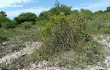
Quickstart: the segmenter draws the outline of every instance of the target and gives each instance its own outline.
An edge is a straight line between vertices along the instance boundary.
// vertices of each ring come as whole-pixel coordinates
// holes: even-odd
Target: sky
[[[13,18],[19,15],[20,13],[25,12],[31,12],[37,14],[35,15],[39,15],[42,11],[46,11],[53,7],[54,7],[54,5],[56,1],[56,0],[0,0],[0,11],[4,11],[6,12],[8,16],[6,17],[11,18]],[[71,6],[73,11],[75,9],[79,10],[83,8],[84,9],[88,9],[94,12],[100,10],[105,10],[106,8],[106,7],[110,6],[110,0],[58,0],[61,4],[66,4],[64,5]]]

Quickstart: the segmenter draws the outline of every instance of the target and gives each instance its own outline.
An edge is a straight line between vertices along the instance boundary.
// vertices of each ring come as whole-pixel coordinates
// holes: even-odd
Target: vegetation
[[[24,13],[20,13],[22,14],[18,15],[18,17],[15,17],[14,20],[17,21],[17,24],[20,24],[27,21],[34,22],[36,21],[36,17],[37,17],[34,13],[28,12]]]
[[[32,26],[32,22],[23,22],[21,25],[22,28],[26,29],[30,29]]]
[[[18,39],[21,41],[25,42],[26,41],[37,41],[41,43],[42,43],[42,47],[34,51],[32,55],[33,61],[49,60],[52,58],[56,55],[58,56],[59,54],[60,53],[73,50],[77,55],[77,59],[75,59],[76,62],[72,61],[74,62],[71,61],[73,65],[77,65],[82,63],[83,59],[86,64],[97,64],[97,62],[102,62],[104,59],[104,51],[102,46],[97,42],[93,40],[92,35],[95,34],[110,34],[110,7],[106,7],[108,8],[104,11],[98,10],[100,11],[94,12],[86,9],[76,10],[71,10],[71,7],[61,4],[57,2],[56,2],[55,6],[52,8],[50,10],[41,12],[39,16],[36,16],[36,14],[29,12],[22,13],[16,17],[12,20],[8,18],[7,17],[6,13],[3,11],[0,12],[0,42],[1,44],[6,41],[8,40],[8,38],[15,40]],[[69,63],[67,61],[63,62],[62,61],[58,64],[62,66],[62,62],[65,66],[65,63]],[[19,48],[18,46],[17,48]],[[65,58],[64,60],[66,60]],[[22,37],[19,37],[20,36]],[[17,37],[19,38],[16,38]]]
[[[92,39],[91,35],[87,29],[87,27],[89,24],[89,23],[92,19],[84,17],[83,17],[82,19],[82,15],[78,15],[74,14],[66,16],[65,14],[62,14],[58,15],[54,15],[49,22],[44,25],[39,32],[39,37],[38,35],[39,41],[43,43],[43,47],[42,47],[34,52],[32,55],[34,61],[45,60],[50,60],[48,59],[53,57],[56,53],[57,55],[62,52],[74,50],[74,52],[76,52],[78,56],[78,57],[82,57],[84,55],[86,56],[81,59],[89,58],[86,60],[83,61],[86,62],[89,64],[94,64],[96,59],[93,58],[97,58],[100,63],[101,60],[102,62],[104,58],[103,56],[104,54],[102,50],[101,45],[100,45]],[[79,61],[78,64],[82,63],[84,63]],[[75,65],[74,63],[73,61],[73,65]],[[85,13],[87,11],[83,12]],[[84,16],[84,13],[83,15]],[[86,17],[86,14],[85,15]]]

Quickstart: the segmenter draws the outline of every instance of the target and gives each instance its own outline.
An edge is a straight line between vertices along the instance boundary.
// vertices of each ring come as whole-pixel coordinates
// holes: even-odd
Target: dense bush
[[[22,14],[18,15],[18,17],[15,17],[14,20],[19,24],[20,24],[27,21],[31,22],[35,22],[36,21],[36,17],[37,17],[34,13],[28,12],[24,13],[20,13]]]
[[[49,21],[51,16],[53,15],[53,13],[48,11],[43,11],[43,13],[42,11],[37,19],[38,20],[42,21],[45,20]]]
[[[2,27],[2,24],[5,22],[10,22],[10,18],[9,20],[6,16],[6,13],[2,11],[1,13],[0,11],[0,27]]]
[[[5,21],[9,22],[11,20],[3,16],[0,16],[0,23],[7,22]]]
[[[62,14],[60,15],[56,15],[52,17],[50,22],[49,22],[40,29],[42,30],[40,30],[38,38],[39,38],[39,41],[43,43],[43,47],[42,47],[34,52],[32,55],[33,59],[36,60],[45,60],[43,59],[47,60],[53,55],[58,54],[56,53],[63,52],[69,50],[73,50],[77,53],[78,57],[83,56],[78,54],[84,54],[88,55],[84,58],[88,58],[88,60],[85,61],[91,62],[90,63],[94,61],[93,59],[93,61],[89,61],[89,59],[93,58],[95,58],[94,54],[95,55],[99,55],[96,57],[98,57],[99,61],[103,60],[103,59],[102,55],[100,50],[97,50],[100,48],[99,45],[96,45],[98,43],[91,43],[94,42],[90,35],[89,35],[88,31],[86,31],[83,27],[85,24],[82,23],[85,22],[85,20],[83,19],[81,19],[78,15],[73,17],[73,15],[69,16],[66,16]],[[90,58],[89,58],[88,54],[91,55]],[[102,58],[100,59],[99,59],[100,57],[99,56],[101,55]],[[94,47],[92,46],[95,45],[97,46]],[[81,21],[83,20],[83,22]]]

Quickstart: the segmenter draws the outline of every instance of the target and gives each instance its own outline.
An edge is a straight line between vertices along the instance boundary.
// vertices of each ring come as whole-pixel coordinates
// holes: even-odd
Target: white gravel
[[[20,51],[9,54],[8,54],[5,56],[1,58],[0,59],[0,64],[2,64],[2,63],[6,65],[13,62],[15,60],[22,56],[27,54],[31,54],[32,53],[34,49],[36,49],[40,47],[40,43],[38,42],[31,42],[33,43],[29,42],[27,42],[25,43],[26,47],[27,48],[24,48],[21,50]]]

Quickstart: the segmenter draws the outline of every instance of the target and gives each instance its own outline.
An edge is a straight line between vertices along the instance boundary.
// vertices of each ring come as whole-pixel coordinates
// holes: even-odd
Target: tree
[[[110,10],[110,6],[106,8],[106,11],[109,12]]]
[[[57,15],[64,14],[66,16],[71,14],[72,12],[71,7],[69,7],[63,4],[60,4],[57,0],[53,8],[49,9],[51,10],[41,12],[38,18],[40,20],[50,20],[52,16]]]
[[[1,16],[7,17],[7,16],[6,12],[2,11],[0,13]]]
[[[60,13],[65,13],[63,14],[67,15],[71,14],[71,7],[69,7],[63,4],[60,4],[57,0],[54,7],[50,9],[50,13],[51,12],[55,15],[60,15]]]
[[[6,22],[8,19],[3,16],[0,15],[0,23]]]
[[[4,22],[10,22],[10,19],[7,18],[1,15],[0,16],[0,26],[1,28],[3,23],[4,25]]]
[[[51,12],[56,15],[60,15],[58,14],[63,13],[66,15],[72,14],[71,13],[71,7],[69,7],[65,5],[61,5],[59,6],[60,5],[53,7],[55,8],[50,9],[50,13]]]
[[[98,11],[96,11],[95,14],[101,14],[105,12],[101,10],[100,10]]]
[[[55,7],[59,7],[60,5],[60,3],[56,0],[55,5]]]
[[[17,16],[19,17],[15,17],[14,20],[17,21],[18,24],[20,24],[27,21],[35,23],[33,22],[35,22],[37,17],[36,14],[29,12],[25,12],[27,13],[22,13],[19,15]]]

